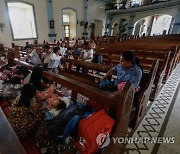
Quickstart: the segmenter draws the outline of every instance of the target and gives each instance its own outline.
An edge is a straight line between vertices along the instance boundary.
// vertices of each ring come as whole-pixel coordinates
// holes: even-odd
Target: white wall
[[[76,21],[76,14],[74,11],[73,14],[72,12],[70,16],[71,20],[70,25],[70,31],[71,29],[70,34],[70,38],[76,38],[76,24],[77,26]]]
[[[95,27],[95,36],[94,34],[95,37],[103,35],[102,34],[103,22],[99,21],[94,21]]]
[[[57,35],[57,39],[63,38],[63,34],[62,19],[62,15],[63,11],[62,13],[63,8],[71,8],[77,11],[77,19],[80,21],[84,20],[83,19],[83,0],[53,0],[53,6],[54,16],[55,24],[55,28]],[[79,24],[77,26],[77,37],[80,37],[82,34],[82,29],[83,31],[82,26],[81,28]]]
[[[90,26],[93,21],[94,23],[94,20],[99,20],[103,22],[103,28],[101,32],[99,33],[103,33],[100,35],[104,35],[105,27],[106,20],[107,16],[105,12],[105,10],[104,3],[95,1],[96,0],[89,0],[88,3],[88,21]],[[89,27],[88,35],[90,38],[90,29]]]
[[[35,12],[35,16],[36,20],[37,28],[38,41],[41,42],[45,39],[46,40],[48,40],[48,31],[49,33],[48,27],[47,16],[46,1],[44,0],[30,0],[32,1],[26,0],[22,0],[25,2],[32,3],[30,4],[35,4],[34,6]],[[33,40],[29,40],[13,41],[12,34],[11,32],[9,20],[8,13],[5,3],[5,0],[0,0],[0,22],[4,23],[5,25],[4,29],[3,27],[3,32],[0,31],[0,43],[2,43],[6,46],[10,47],[11,43],[13,42],[19,45],[25,45],[25,43],[26,41],[33,42]],[[8,0],[10,1],[12,0]]]
[[[62,13],[62,9],[65,8],[71,8],[77,11],[77,17],[78,21],[83,21],[83,0],[52,0],[53,6],[53,10],[55,26],[55,31],[57,35],[57,39],[63,38]],[[38,38],[38,42],[42,42],[44,40],[49,40],[48,33],[49,33],[47,11],[46,0],[22,0],[22,1],[34,4],[36,21],[37,27]],[[3,34],[0,30],[0,43],[3,43],[4,45],[9,47],[11,44],[13,42],[19,45],[24,45],[26,41],[33,42],[33,40],[27,40],[13,41],[11,32],[10,25],[8,18],[7,9],[5,4],[5,0],[0,0],[0,24],[2,21],[5,25],[5,27],[3,30]],[[100,9],[99,6],[101,6],[104,4],[93,0],[89,0],[88,3],[88,23],[92,23],[90,22],[97,19],[102,20],[105,25],[106,16],[105,12],[103,8]],[[80,26],[80,24],[77,24],[77,37],[81,37],[82,35],[83,30],[83,26]],[[16,1],[14,0],[8,0],[11,1]],[[90,36],[90,32],[89,35],[87,36]]]
[[[53,0],[54,16],[56,23],[55,22],[55,27],[57,35],[57,39],[62,38],[63,36],[63,29],[61,28],[62,22],[60,15],[61,17],[62,15],[62,9],[65,8],[71,8],[77,11],[77,20],[80,21],[78,22],[83,21],[83,0],[63,0],[63,3],[58,0]],[[95,1],[96,0],[89,0],[88,3],[88,13],[87,18],[88,22],[88,26],[90,26],[92,21],[96,20],[100,20],[103,22],[103,26],[105,25],[106,19],[106,15],[105,10],[104,3]],[[83,30],[84,27],[79,24],[77,24],[77,32],[76,34],[77,38],[82,36]],[[88,28],[88,37],[90,37],[90,28]],[[103,30],[102,33],[104,32]]]

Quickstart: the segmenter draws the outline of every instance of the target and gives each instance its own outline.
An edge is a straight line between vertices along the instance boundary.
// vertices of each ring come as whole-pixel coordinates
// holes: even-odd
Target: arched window
[[[20,2],[7,2],[7,4],[9,15],[13,37],[15,39],[32,39],[37,38],[36,26],[35,23],[33,5],[28,4]]]
[[[68,15],[63,15],[63,22],[69,22],[70,20]]]

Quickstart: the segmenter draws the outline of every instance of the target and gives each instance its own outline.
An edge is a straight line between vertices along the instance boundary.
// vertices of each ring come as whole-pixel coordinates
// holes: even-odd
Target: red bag
[[[80,152],[82,154],[93,154],[98,148],[97,139],[98,135],[104,134],[107,136],[111,131],[114,124],[115,123],[113,119],[107,115],[107,113],[103,110],[101,110],[84,119],[80,121],[78,129],[78,141],[76,141],[76,146]]]

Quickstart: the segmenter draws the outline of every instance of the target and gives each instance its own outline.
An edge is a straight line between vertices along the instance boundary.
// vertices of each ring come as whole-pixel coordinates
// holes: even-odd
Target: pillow
[[[72,103],[71,99],[68,97],[64,97],[60,100],[66,104],[66,108],[68,108]]]
[[[122,82],[120,83],[119,83],[117,87],[118,91],[122,91],[126,83],[127,82]],[[138,86],[135,88],[135,92],[136,92],[140,90],[140,86]]]

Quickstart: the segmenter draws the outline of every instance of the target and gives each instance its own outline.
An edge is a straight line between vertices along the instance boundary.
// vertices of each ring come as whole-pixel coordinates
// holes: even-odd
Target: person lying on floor
[[[88,106],[83,103],[79,102],[77,102],[69,107],[59,114],[54,118],[44,125],[40,126],[36,133],[36,137],[44,137],[50,140],[57,142],[65,140],[67,136],[73,132],[76,132],[77,130],[79,121],[88,116],[95,111],[94,110],[94,109]]]
[[[74,103],[67,97],[64,97],[59,100],[55,100],[52,102],[53,106],[52,108],[52,105],[50,109],[47,104],[48,101],[43,102],[43,106],[42,110],[44,111],[42,111],[45,115],[45,120],[50,120],[57,116],[58,114],[67,108]]]
[[[35,85],[34,87],[33,85],[28,83],[29,84],[26,84],[22,87],[20,96],[18,96],[12,104],[10,108],[9,116],[8,119],[11,125],[19,139],[23,139],[24,138],[29,134],[33,132],[36,128],[42,122],[43,118],[41,110],[41,106],[42,107],[37,101],[35,97],[36,91]]]
[[[37,93],[37,97],[39,100],[39,102],[43,102],[43,107],[42,109],[44,114],[45,112],[45,119],[49,120],[55,117],[63,110],[67,108],[71,105],[73,104],[73,103],[70,98],[66,97],[61,97],[58,95],[54,93],[54,84],[53,84],[49,86],[49,88],[43,91],[38,91]]]
[[[122,90],[124,86],[127,81],[131,82],[135,87],[137,92],[139,88],[138,86],[142,77],[142,68],[140,64],[141,63],[136,63],[135,57],[131,51],[128,51],[123,53],[122,54],[120,57],[120,64],[119,64],[115,66],[107,72],[107,73],[100,81],[100,87],[102,90],[113,91],[122,91]],[[117,75],[117,77],[112,83],[109,79],[109,77],[113,75],[113,73],[116,73]],[[119,93],[114,93],[116,94],[120,93],[118,92]]]

